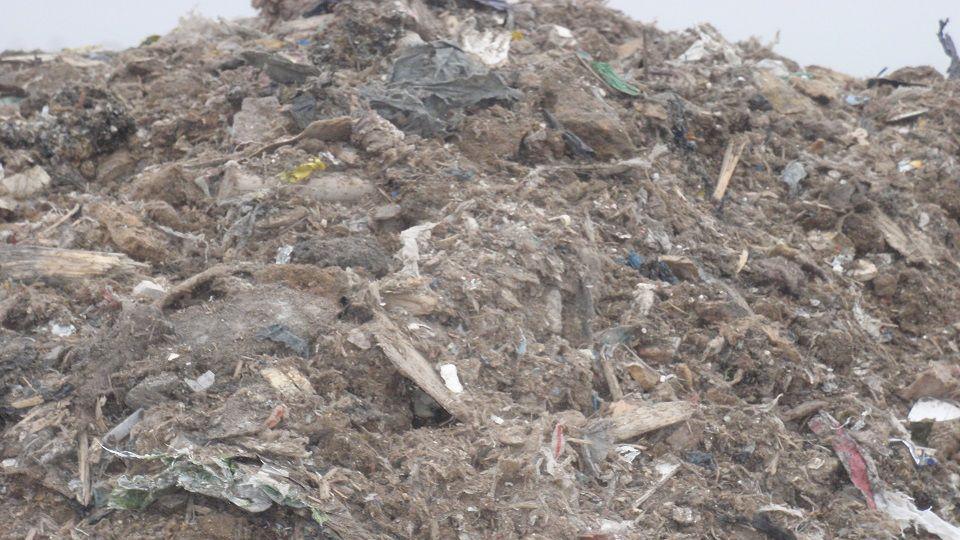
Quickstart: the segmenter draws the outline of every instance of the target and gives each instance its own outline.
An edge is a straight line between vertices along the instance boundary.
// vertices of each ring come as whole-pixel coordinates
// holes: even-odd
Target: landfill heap
[[[960,101],[957,84],[927,67],[903,68],[866,81],[782,58],[757,41],[729,44],[710,25],[668,34],[591,1],[257,0],[260,17],[227,23],[188,15],[174,31],[125,51],[4,52],[0,57],[0,502],[4,538],[684,538],[960,538],[960,348]]]

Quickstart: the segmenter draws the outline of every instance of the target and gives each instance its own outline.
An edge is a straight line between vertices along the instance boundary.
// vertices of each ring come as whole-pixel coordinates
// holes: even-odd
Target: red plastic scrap
[[[554,446],[553,451],[554,455],[554,459],[559,459],[563,451],[565,442],[564,435],[564,428],[562,423],[558,423],[555,428],[553,436],[553,442]]]
[[[877,509],[871,479],[871,465],[857,443],[848,435],[840,424],[826,413],[821,413],[809,420],[808,425],[813,432],[824,440],[828,440],[842,463],[853,483],[863,494],[870,509]]]

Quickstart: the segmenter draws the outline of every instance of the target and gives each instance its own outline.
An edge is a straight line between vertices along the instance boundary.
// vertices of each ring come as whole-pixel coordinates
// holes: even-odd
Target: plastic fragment
[[[591,56],[587,53],[579,50],[577,53],[578,58],[598,77],[609,87],[624,94],[635,97],[640,95],[640,91],[638,87],[626,81],[618,74],[617,74],[609,63],[593,60]]]
[[[325,170],[328,166],[321,158],[317,157],[309,160],[298,165],[292,169],[279,174],[282,181],[289,183],[298,183],[307,179],[315,172]]]
[[[160,460],[168,464],[163,469],[156,473],[120,477],[109,496],[107,504],[109,508],[132,510],[144,509],[173,487],[186,491],[224,500],[249,512],[256,513],[263,512],[275,504],[295,508],[308,508],[314,520],[321,524],[328,518],[310,501],[301,488],[287,478],[288,473],[285,469],[264,461],[257,465],[221,457],[205,459],[188,455],[164,454],[142,455],[103,448],[108,451],[129,459],[148,461]]]
[[[791,196],[796,195],[799,190],[800,183],[807,175],[807,173],[802,162],[797,161],[791,161],[784,169],[781,175],[781,181],[788,185]]]
[[[917,422],[930,421],[939,422],[960,419],[960,407],[953,403],[937,399],[921,399],[912,406],[907,418],[911,422]]]
[[[283,344],[302,357],[310,357],[309,345],[307,341],[291,332],[287,327],[281,324],[273,324],[257,332],[255,336],[258,341],[267,340]]]
[[[291,245],[284,245],[279,247],[275,258],[275,264],[287,264],[290,262],[292,253],[295,247]]]
[[[922,168],[924,164],[922,160],[917,160],[905,159],[898,162],[898,172],[905,173]]]
[[[196,393],[204,392],[212,386],[215,380],[215,374],[211,371],[208,370],[196,379],[185,379],[185,382],[192,391]]]
[[[908,439],[893,438],[889,439],[889,444],[895,444],[899,443],[904,445],[908,450],[916,466],[921,467],[934,466],[938,464],[938,462],[932,455],[935,451],[929,448],[918,446]]]
[[[472,0],[476,3],[498,10],[503,11],[507,11],[509,8],[509,3],[505,0]]]
[[[455,394],[462,393],[464,389],[459,379],[456,365],[452,364],[444,364],[440,366],[440,375],[448,389]]]
[[[830,443],[847,472],[852,482],[863,494],[868,507],[872,509],[877,509],[872,479],[877,477],[875,467],[868,457],[861,453],[859,446],[850,436],[838,422],[825,412],[821,412],[808,422],[808,426],[817,435]]]
[[[57,337],[68,337],[73,335],[76,331],[76,327],[71,324],[61,324],[54,322],[50,322],[50,330],[51,334]]]

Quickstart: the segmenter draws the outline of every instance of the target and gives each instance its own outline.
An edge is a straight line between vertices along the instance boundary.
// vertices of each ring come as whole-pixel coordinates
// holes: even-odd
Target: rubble
[[[955,82],[928,67],[902,68],[865,81],[784,58],[754,40],[731,44],[709,25],[674,33],[632,21],[594,1],[255,1],[261,16],[234,22],[186,16],[175,30],[125,51],[0,52],[0,493],[9,537],[368,538],[883,538],[957,535],[960,462],[960,263],[960,197]],[[946,53],[957,60],[943,21],[938,37]]]

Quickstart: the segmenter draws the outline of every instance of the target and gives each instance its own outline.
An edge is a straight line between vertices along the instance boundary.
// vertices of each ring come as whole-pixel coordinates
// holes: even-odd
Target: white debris
[[[699,35],[699,39],[690,46],[678,59],[685,62],[697,62],[718,54],[722,55],[724,61],[728,64],[735,66],[741,65],[742,61],[735,48],[729,43],[714,29],[708,25],[702,25],[697,28]]]
[[[50,330],[51,334],[57,337],[68,337],[72,335],[76,332],[76,327],[71,324],[62,325],[58,323],[54,322],[50,322]]]
[[[960,540],[960,528],[946,521],[930,510],[919,510],[911,498],[903,493],[894,491],[880,492],[875,497],[877,508],[899,523],[900,527],[905,529],[910,526],[920,527],[929,533],[937,536],[943,540]]]
[[[464,389],[459,379],[456,365],[452,364],[444,364],[440,366],[440,375],[448,389],[455,394],[462,393]]]
[[[287,264],[290,262],[293,249],[294,249],[292,245],[284,245],[279,247],[275,258],[275,264]]]
[[[425,223],[407,229],[401,232],[400,237],[402,245],[399,256],[403,264],[402,273],[414,277],[419,277],[419,263],[420,257],[418,239],[422,236],[426,239],[430,239],[430,232],[436,225],[436,223]]]
[[[790,71],[782,61],[766,58],[757,62],[755,68],[767,71],[778,77],[786,78],[790,75]]]
[[[937,399],[921,399],[912,407],[908,415],[908,421],[913,422],[932,421],[936,422],[960,419],[960,408],[955,404]]]
[[[790,194],[794,195],[799,191],[800,183],[807,175],[804,165],[798,161],[791,161],[784,169],[781,175],[781,181],[789,186]]]
[[[471,18],[466,20],[460,28],[459,39],[460,47],[465,51],[475,55],[486,65],[492,67],[498,66],[506,62],[508,58],[512,37],[511,32],[486,30],[481,32],[476,29],[476,20]]]
[[[862,308],[859,301],[855,301],[852,311],[854,318],[864,331],[872,337],[879,340],[882,338],[881,334],[882,322],[869,314]]]
[[[143,298],[158,299],[164,296],[165,292],[164,287],[152,281],[147,280],[143,280],[134,287],[133,292],[135,296]]]
[[[215,374],[211,371],[208,370],[195,380],[191,379],[185,379],[185,382],[193,391],[198,393],[206,390],[212,386],[215,380]]]
[[[640,456],[642,449],[636,445],[622,444],[615,447],[620,458],[624,461],[631,464]]]

